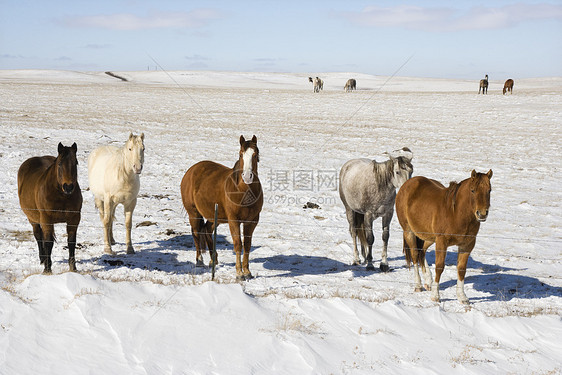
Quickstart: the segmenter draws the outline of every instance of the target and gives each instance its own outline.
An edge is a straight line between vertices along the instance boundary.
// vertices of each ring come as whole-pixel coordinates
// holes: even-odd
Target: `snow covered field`
[[[562,177],[560,165],[562,137],[562,78],[515,79],[514,94],[502,96],[503,80],[491,78],[488,96],[477,95],[478,81],[386,77],[341,73],[322,74],[325,90],[314,95],[306,74],[207,72],[114,72],[130,80],[126,83],[102,73],[43,71],[0,71],[0,200],[0,374],[365,374],[369,373],[422,374],[558,374],[562,372]],[[431,302],[429,292],[413,293],[413,271],[406,269],[402,250],[402,233],[396,217],[392,220],[389,247],[390,273],[366,272],[363,266],[352,266],[353,257],[345,212],[336,189],[337,173],[344,162],[355,157],[385,158],[381,153],[407,146],[414,152],[414,173],[446,182],[468,178],[472,169],[482,172],[493,169],[490,217],[481,227],[468,267],[465,290],[472,304],[466,307],[456,302],[456,248],[450,248],[441,282],[441,304]],[[219,265],[215,282],[207,269],[195,268],[195,251],[178,189],[185,170],[199,160],[210,159],[232,166],[238,154],[238,137],[257,135],[260,154],[259,174],[265,193],[265,206],[254,236],[250,265],[254,280],[236,283],[232,242],[227,226],[219,226]],[[19,165],[29,157],[56,153],[57,143],[78,144],[79,178],[84,198],[77,250],[77,273],[68,273],[65,227],[55,226],[59,241],[53,249],[53,276],[44,276],[29,223],[19,207],[16,178]],[[122,145],[130,132],[145,133],[146,150],[140,197],[133,218],[134,255],[126,255],[122,208],[117,213],[115,257],[103,254],[102,227],[88,188],[87,160],[90,150],[108,143]],[[374,265],[378,267],[382,244],[379,218],[375,223]],[[346,94],[342,87],[351,76],[357,79],[358,91]],[[307,201],[320,205],[319,209],[302,208]],[[433,251],[427,254],[431,265],[434,259]]]

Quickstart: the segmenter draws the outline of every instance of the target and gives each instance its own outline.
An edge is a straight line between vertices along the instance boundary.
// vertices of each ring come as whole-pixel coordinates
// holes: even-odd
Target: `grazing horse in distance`
[[[356,90],[356,80],[352,78],[353,79],[348,79],[344,87],[345,92],[347,92],[351,91]]]
[[[374,270],[372,263],[372,247],[374,240],[372,224],[376,218],[382,217],[382,231],[383,247],[380,268],[384,273],[388,271],[387,249],[389,237],[389,227],[392,219],[397,188],[410,178],[413,172],[411,161],[413,154],[407,147],[398,151],[402,156],[389,155],[390,159],[383,162],[367,159],[353,159],[345,163],[341,168],[339,190],[340,197],[345,207],[350,233],[353,240],[354,258],[354,265],[360,264],[357,246],[357,238],[359,236],[363,258],[367,264],[366,270]]]
[[[20,166],[17,177],[19,202],[22,210],[26,215],[33,229],[33,233],[38,245],[40,263],[44,265],[44,274],[51,274],[52,268],[51,254],[55,238],[54,223],[66,223],[67,228],[69,257],[68,262],[70,271],[76,272],[75,251],[77,230],[81,217],[81,209],[83,200],[80,187],[77,180],[77,161],[76,157],[77,147],[75,142],[70,148],[58,143],[58,157],[51,156],[33,157],[28,159]]]
[[[467,305],[469,301],[464,291],[464,282],[468,258],[475,245],[476,237],[482,222],[486,221],[489,212],[492,170],[485,173],[477,173],[474,169],[469,178],[459,183],[451,182],[447,189],[437,181],[420,176],[415,177],[406,182],[401,188],[396,197],[396,209],[398,219],[403,229],[404,254],[408,265],[414,264],[415,288],[416,292],[422,290],[418,267],[421,266],[426,283],[425,288],[432,291],[432,300],[440,302],[439,287],[440,278],[444,269],[447,248],[454,245],[458,245],[457,271],[458,275],[456,292],[458,301]],[[427,249],[435,242],[435,284],[432,285],[431,274],[425,256]]]
[[[480,80],[479,93],[479,95],[481,90],[482,92],[482,94],[487,94],[488,88],[488,75],[486,74],[484,79]]]
[[[313,92],[317,93],[318,92],[321,90],[323,90],[323,80],[318,77],[315,77],[314,79],[311,77],[309,77],[309,82],[312,82],[313,84]]]
[[[128,138],[123,147],[119,148],[115,146],[102,146],[94,150],[90,155],[88,161],[88,172],[90,189],[94,195],[95,204],[99,211],[101,221],[104,227],[104,253],[115,255],[111,246],[115,244],[113,236],[113,223],[115,211],[118,204],[124,205],[127,253],[131,255],[134,251],[131,239],[132,215],[137,203],[137,198],[140,188],[140,175],[142,171],[144,162],[144,133],[138,136],[130,133]]]
[[[196,266],[203,266],[202,250],[205,250],[205,243],[210,251],[212,247],[211,234],[216,226],[222,223],[228,223],[236,255],[236,277],[238,281],[248,280],[253,277],[249,269],[249,255],[251,248],[252,235],[258,223],[260,214],[263,204],[263,193],[258,173],[259,150],[257,144],[257,138],[255,134],[249,142],[241,135],[239,140],[240,146],[238,159],[232,168],[210,161],[200,161],[188,169],[181,182],[181,195],[183,204],[188,214],[196,251]],[[214,222],[215,212],[215,204],[218,204],[217,222]],[[216,265],[216,254],[212,254],[211,265]],[[240,228],[241,224],[243,228],[243,243],[241,239]],[[240,261],[243,247],[243,261]]]
[[[503,91],[504,96],[508,90],[512,95],[512,91],[513,89],[514,83],[513,79],[508,79],[504,84]]]

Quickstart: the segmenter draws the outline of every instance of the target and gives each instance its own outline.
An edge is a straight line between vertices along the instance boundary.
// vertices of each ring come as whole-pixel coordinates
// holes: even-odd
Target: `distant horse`
[[[344,87],[345,92],[356,90],[356,80],[354,79],[348,79]]]
[[[404,156],[390,157],[389,161],[379,162],[368,159],[352,159],[343,165],[340,172],[340,178],[339,193],[346,210],[347,219],[349,223],[349,230],[353,240],[354,252],[354,265],[360,264],[357,246],[357,236],[360,239],[362,254],[367,265],[367,270],[374,270],[372,263],[372,247],[374,240],[372,224],[376,218],[382,217],[382,231],[383,247],[380,268],[384,273],[389,270],[387,255],[387,249],[389,237],[389,227],[394,211],[396,191],[404,182],[410,178],[413,172],[411,161],[413,155],[407,147],[401,150]]]
[[[480,80],[479,93],[479,95],[482,90],[482,94],[487,94],[488,86],[488,74],[487,76],[486,74],[485,79]]]
[[[513,79],[508,79],[504,84],[503,91],[504,96],[508,90],[512,95],[512,93],[514,83]]]
[[[144,162],[144,132],[139,136],[131,134],[123,147],[119,148],[115,146],[103,146],[96,149],[90,154],[88,161],[88,170],[90,189],[94,195],[95,204],[99,211],[101,221],[104,227],[104,252],[108,254],[114,254],[111,245],[115,244],[112,227],[116,208],[118,204],[124,205],[127,253],[131,255],[134,251],[131,240],[132,215],[135,208],[140,187],[140,175],[142,171]]]
[[[44,264],[44,274],[51,274],[51,255],[55,238],[54,223],[66,223],[67,229],[69,256],[68,262],[70,271],[76,272],[75,252],[77,229],[81,218],[82,196],[80,187],[77,180],[77,161],[76,157],[77,147],[75,142],[70,148],[58,143],[58,157],[49,156],[35,157],[26,160],[20,167],[18,171],[18,194],[21,208],[26,215],[33,229],[34,236],[38,244],[40,264]]]
[[[451,182],[447,189],[437,181],[419,176],[407,181],[401,188],[396,197],[396,209],[398,219],[403,229],[404,245],[404,253],[408,267],[414,262],[414,273],[416,285],[415,290],[422,291],[419,273],[420,264],[426,281],[425,289],[433,291],[432,300],[440,302],[439,287],[440,278],[444,268],[447,248],[454,245],[458,245],[458,254],[457,267],[458,276],[456,293],[459,301],[464,304],[470,303],[464,292],[464,281],[467,263],[470,254],[475,245],[476,237],[481,223],[487,219],[490,201],[492,169],[485,173],[477,173],[474,169],[470,177],[459,183]],[[432,286],[431,275],[425,256],[427,249],[434,243],[436,244],[435,253],[435,285]]]
[[[224,223],[228,223],[236,254],[236,274],[239,281],[248,280],[253,277],[249,269],[249,256],[253,232],[258,223],[260,214],[263,204],[263,194],[261,185],[258,175],[259,150],[257,144],[257,138],[255,134],[250,141],[246,141],[244,137],[240,136],[240,144],[239,157],[232,168],[210,161],[201,161],[189,168],[181,181],[181,194],[183,204],[188,214],[196,251],[196,266],[202,266],[204,262],[200,251],[205,250],[205,242],[210,250],[212,243],[210,235],[213,231],[215,226]],[[243,241],[244,257],[241,263],[242,244],[239,225],[243,226]],[[218,222],[214,223],[214,205],[218,203]],[[216,258],[211,260],[211,264],[216,264]]]
[[[315,77],[314,79],[311,77],[309,77],[309,82],[312,82],[313,84],[313,92],[317,93],[318,92],[321,90],[323,90],[323,80],[318,77]]]

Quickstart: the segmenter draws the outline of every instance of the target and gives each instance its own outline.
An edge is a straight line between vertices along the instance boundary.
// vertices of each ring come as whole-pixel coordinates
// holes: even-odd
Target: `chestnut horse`
[[[249,269],[249,254],[251,246],[252,235],[258,223],[263,203],[263,192],[258,176],[259,151],[257,145],[257,139],[255,135],[250,141],[246,141],[244,137],[240,135],[240,146],[239,157],[233,168],[229,168],[223,165],[210,161],[201,161],[188,169],[181,182],[181,194],[183,204],[189,216],[189,220],[196,249],[196,266],[202,266],[204,262],[200,251],[205,250],[205,243],[210,250],[212,246],[211,235],[215,226],[222,223],[228,223],[233,242],[236,255],[236,266],[237,280],[241,281],[251,279],[252,275]],[[240,230],[241,223],[243,227],[243,239],[244,257],[241,263],[242,245]],[[214,224],[214,205],[218,203],[218,222]],[[211,265],[216,264],[216,254],[212,254]]]
[[[33,229],[34,236],[38,245],[40,262],[44,265],[44,274],[51,274],[51,255],[55,238],[54,223],[67,223],[69,258],[68,262],[70,271],[76,272],[75,257],[76,236],[81,217],[82,197],[81,190],[77,180],[77,161],[76,157],[77,147],[76,142],[70,147],[66,147],[59,143],[57,157],[51,156],[33,157],[26,160],[20,167],[18,171],[18,194],[21,208],[26,215]]]
[[[512,95],[512,93],[514,83],[513,79],[508,79],[504,84],[503,91],[504,96],[508,90]]]
[[[414,273],[416,284],[415,291],[421,291],[421,283],[418,266],[422,267],[426,283],[425,288],[433,291],[432,300],[440,302],[439,285],[441,275],[444,269],[446,251],[449,246],[458,245],[457,271],[458,275],[456,295],[459,301],[464,304],[470,303],[464,292],[464,281],[467,263],[470,254],[475,245],[476,237],[480,227],[480,223],[487,219],[490,201],[492,169],[485,173],[477,173],[474,169],[470,178],[466,179],[459,183],[451,182],[449,187],[445,188],[440,182],[419,176],[414,177],[403,184],[396,197],[396,211],[399,222],[403,229],[404,245],[405,256],[408,267],[414,262]],[[435,242],[435,284],[432,288],[431,274],[425,256],[427,249]]]

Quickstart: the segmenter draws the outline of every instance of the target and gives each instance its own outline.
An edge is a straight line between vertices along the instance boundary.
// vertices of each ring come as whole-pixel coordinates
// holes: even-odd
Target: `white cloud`
[[[425,31],[452,31],[494,29],[512,27],[526,21],[551,19],[562,20],[562,6],[550,4],[526,4],[520,3],[496,8],[486,7],[474,7],[466,11],[453,8],[426,8],[417,6],[403,5],[392,7],[384,7],[370,6],[365,8],[360,12],[348,12],[343,15],[351,22],[360,25],[375,27],[386,28],[394,27]]]
[[[201,27],[222,16],[220,12],[212,9],[199,9],[188,12],[153,12],[146,16],[140,16],[125,13],[119,14],[67,17],[60,22],[67,27],[83,28],[97,28],[113,30],[133,30],[162,29],[169,28],[174,29],[197,28]]]

